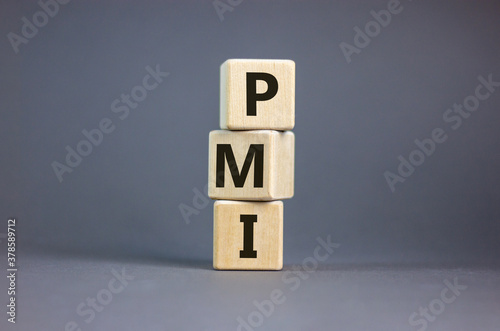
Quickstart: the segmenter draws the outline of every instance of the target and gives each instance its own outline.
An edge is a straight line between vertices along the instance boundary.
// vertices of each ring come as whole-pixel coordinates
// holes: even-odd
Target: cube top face
[[[216,130],[211,132],[209,138],[209,172],[208,195],[213,199],[237,200],[267,201],[292,198],[294,191],[294,144],[295,138],[292,132],[281,132],[269,130],[239,131]]]
[[[240,59],[230,59],[222,64],[220,70],[220,125],[221,129],[238,130],[255,130],[259,129],[280,130],[292,130],[295,123],[295,63],[291,60],[262,60]]]
[[[215,269],[234,270],[281,270],[283,266],[283,205],[281,201],[251,203],[238,201],[227,201],[222,200],[214,202],[214,238],[213,265]]]

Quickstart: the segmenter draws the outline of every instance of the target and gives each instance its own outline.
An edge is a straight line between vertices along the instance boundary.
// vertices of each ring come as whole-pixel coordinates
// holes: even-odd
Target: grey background
[[[339,46],[342,41],[353,45],[354,26],[362,27],[372,19],[369,11],[386,9],[388,1],[322,2],[246,1],[219,19],[212,2],[124,1],[72,2],[59,8],[59,13],[15,54],[6,36],[10,32],[20,33],[23,15],[30,19],[40,9],[36,2],[1,1],[0,10],[0,106],[1,218],[17,217],[18,253],[26,257],[24,293],[24,322],[42,301],[48,308],[31,319],[33,328],[42,319],[48,327],[61,326],[74,315],[74,306],[106,284],[110,271],[105,262],[127,261],[136,267],[136,276],[152,283],[161,278],[161,266],[195,274],[182,288],[198,299],[189,281],[217,279],[215,285],[201,296],[201,302],[226,289],[226,276],[234,289],[246,286],[237,282],[241,275],[260,278],[259,273],[217,273],[210,270],[212,251],[212,202],[186,223],[179,210],[179,204],[192,205],[193,189],[202,190],[207,181],[208,131],[218,129],[219,65],[229,58],[286,58],[296,62],[296,150],[295,197],[285,202],[284,256],[285,269],[311,255],[317,244],[316,237],[328,235],[342,245],[327,262],[326,278],[337,265],[364,270],[370,266],[445,268],[497,269],[499,262],[500,172],[499,123],[500,92],[496,91],[455,132],[441,119],[445,110],[474,92],[479,74],[500,82],[500,5],[496,2],[442,1],[402,1],[403,10],[348,64]],[[416,147],[413,141],[430,137],[433,128],[442,127],[449,137],[393,194],[383,176],[384,171],[397,172],[399,154],[407,157]],[[102,118],[110,118],[117,127],[60,183],[51,168],[52,161],[64,162],[67,144],[73,148],[83,137],[81,130],[96,128]],[[171,73],[124,121],[109,109],[112,101],[141,83],[147,65]],[[493,312],[499,308],[498,273],[479,281],[471,276],[470,283],[481,283],[480,294],[470,297],[472,303],[484,294]],[[303,292],[276,321],[302,310],[310,295],[335,283],[322,280],[312,292]],[[406,316],[441,290],[444,277],[438,276],[428,297],[409,303],[398,329],[409,328]],[[46,289],[76,288],[82,291],[51,302]],[[320,323],[290,324],[298,329],[324,329],[320,316],[329,315],[316,307],[312,313]],[[211,325],[209,317],[194,329],[232,329],[237,312],[228,324]],[[172,324],[158,321],[158,330],[193,322],[187,317]],[[74,259],[95,262],[101,267],[80,270]],[[363,314],[365,320],[393,321],[391,315]],[[58,261],[56,273],[42,267],[38,260]],[[112,325],[98,319],[86,329],[112,329]],[[158,265],[157,276],[147,277],[141,266]],[[372,324],[350,324],[347,319],[343,329],[362,329]],[[255,287],[272,288],[272,283],[251,279]],[[391,298],[373,296],[390,307]],[[362,304],[370,299],[348,293]],[[228,300],[236,299],[234,293],[226,292]],[[260,297],[250,290],[249,298]],[[214,315],[219,322],[227,316]],[[56,307],[69,307],[67,313]]]

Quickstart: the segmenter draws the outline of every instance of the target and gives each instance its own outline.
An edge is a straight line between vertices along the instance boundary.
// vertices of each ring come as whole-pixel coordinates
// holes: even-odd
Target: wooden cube
[[[268,129],[273,130],[291,130],[295,123],[295,63],[290,60],[267,60],[229,59],[222,64],[220,70],[220,125],[221,129],[240,130]]]
[[[249,202],[220,200],[215,202],[214,209],[213,265],[215,269],[250,270],[281,270],[283,266],[283,205],[282,201],[264,202]]]
[[[294,193],[294,134],[288,131],[284,132],[268,130],[240,131],[217,130],[209,133],[209,174],[208,195],[213,199],[238,200],[249,200],[266,201],[291,198]]]

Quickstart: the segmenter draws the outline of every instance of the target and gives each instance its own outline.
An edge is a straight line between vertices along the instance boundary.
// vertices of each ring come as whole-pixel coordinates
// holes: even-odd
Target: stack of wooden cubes
[[[283,202],[279,200],[292,198],[294,191],[294,133],[288,130],[293,129],[295,122],[295,63],[290,60],[262,60],[230,59],[222,64],[220,70],[220,126],[222,130],[211,131],[209,137],[209,197],[217,200],[214,205],[214,232],[213,265],[215,269],[234,270],[280,270],[283,266]]]

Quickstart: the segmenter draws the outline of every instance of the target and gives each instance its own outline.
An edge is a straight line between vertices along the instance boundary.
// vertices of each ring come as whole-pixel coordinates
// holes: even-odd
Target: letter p
[[[257,101],[266,101],[271,99],[277,94],[278,90],[278,82],[275,76],[268,73],[260,72],[247,72],[246,75],[247,105],[247,116],[256,116]],[[266,82],[268,87],[264,93],[257,93],[257,80],[261,80]]]

